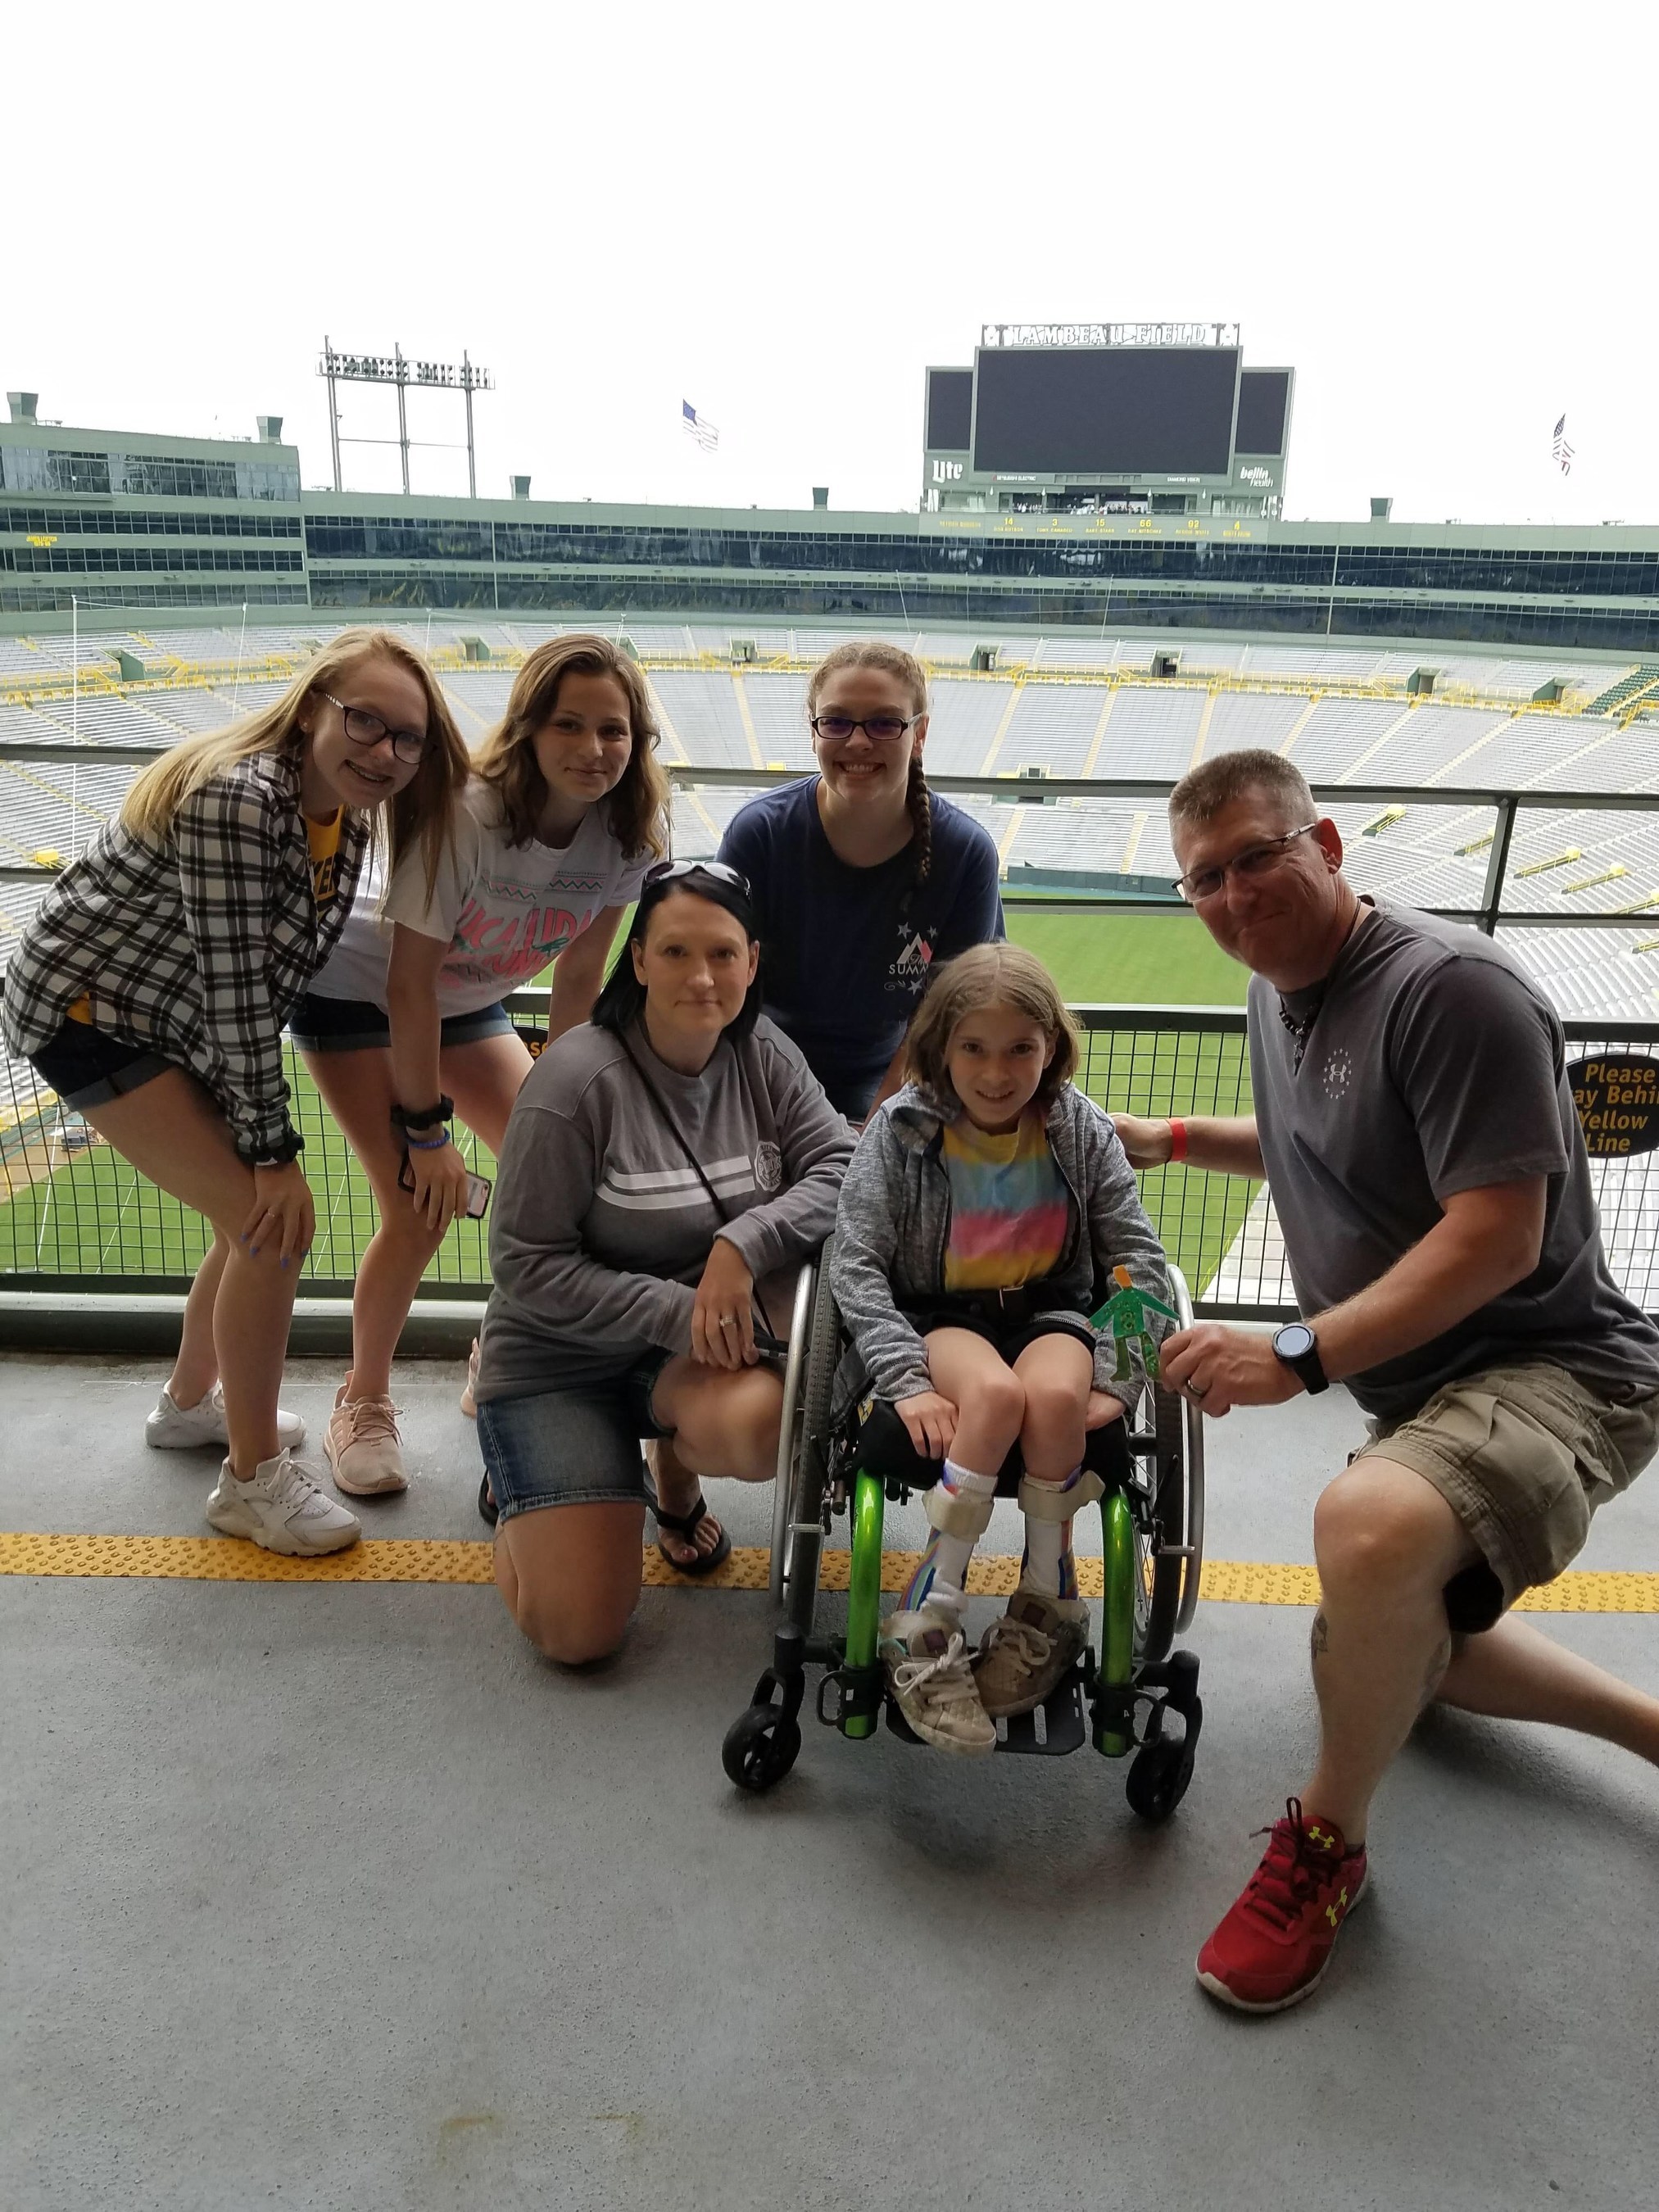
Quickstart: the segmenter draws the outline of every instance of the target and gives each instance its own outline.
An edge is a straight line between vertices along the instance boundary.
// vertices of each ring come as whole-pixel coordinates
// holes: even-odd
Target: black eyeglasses
[[[350,742],[367,750],[389,738],[395,758],[407,764],[419,764],[428,743],[426,735],[408,730],[392,730],[380,717],[372,712],[347,704],[326,692],[319,694],[340,710],[346,736]]]
[[[1287,857],[1290,845],[1317,827],[1317,823],[1309,823],[1245,850],[1222,865],[1188,873],[1174,880],[1172,886],[1191,904],[1203,902],[1220,893],[1230,873],[1248,878],[1261,876],[1279,866]]]
[[[647,887],[672,882],[699,874],[710,876],[738,890],[745,899],[752,899],[752,888],[749,879],[738,870],[719,860],[686,860],[660,861],[648,871],[644,879]]]
[[[922,716],[904,717],[890,714],[858,719],[841,714],[830,714],[811,717],[811,727],[820,739],[840,743],[849,741],[861,727],[874,744],[896,744]]]

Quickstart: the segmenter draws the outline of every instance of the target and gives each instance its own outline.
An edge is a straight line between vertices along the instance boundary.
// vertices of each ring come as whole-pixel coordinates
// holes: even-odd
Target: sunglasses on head
[[[670,883],[700,874],[711,877],[736,889],[746,899],[752,899],[752,889],[749,879],[738,871],[718,860],[679,860],[659,861],[648,871],[644,879],[646,888]]]

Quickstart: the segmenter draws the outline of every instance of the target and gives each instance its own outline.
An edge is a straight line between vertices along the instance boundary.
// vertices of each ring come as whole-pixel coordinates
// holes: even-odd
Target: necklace
[[[1279,1005],[1279,1018],[1295,1042],[1292,1074],[1298,1074],[1310,1037],[1330,988],[1339,975],[1354,939],[1370,910],[1362,902],[1357,902],[1355,915],[1331,969],[1315,988],[1316,995],[1304,1014],[1291,1014],[1281,994]]]

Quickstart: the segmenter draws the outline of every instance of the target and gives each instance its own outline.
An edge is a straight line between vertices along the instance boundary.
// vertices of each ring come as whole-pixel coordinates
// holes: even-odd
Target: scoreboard
[[[1091,507],[1115,511],[1277,514],[1282,498],[1294,380],[1291,369],[1246,367],[1236,326],[1225,325],[988,325],[970,368],[934,367],[926,371],[923,507],[1073,512]]]

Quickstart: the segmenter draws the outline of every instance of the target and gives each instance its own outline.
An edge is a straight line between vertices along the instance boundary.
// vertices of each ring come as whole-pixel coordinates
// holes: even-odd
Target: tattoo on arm
[[[1310,1651],[1312,1659],[1316,1662],[1326,1654],[1328,1644],[1328,1623],[1322,1608],[1316,1612],[1310,1633]]]

